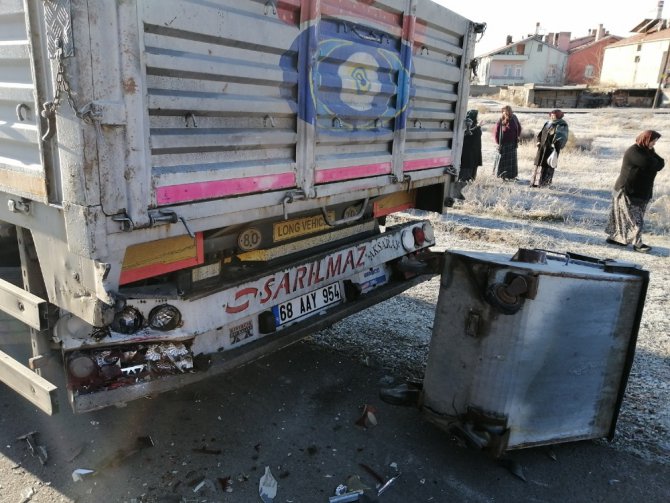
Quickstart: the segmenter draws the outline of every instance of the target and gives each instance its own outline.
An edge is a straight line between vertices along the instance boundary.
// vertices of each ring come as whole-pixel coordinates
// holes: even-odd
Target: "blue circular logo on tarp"
[[[297,64],[300,100],[297,104],[298,118],[317,127],[322,134],[337,134],[358,131],[375,132],[385,127],[381,124],[404,117],[409,101],[408,91],[409,73],[401,59],[401,40],[356,26],[348,25],[343,29],[343,24],[332,21],[322,21],[319,26],[319,39],[317,43],[314,26],[304,31],[293,45],[289,55],[282,57],[281,64],[285,71],[290,70],[290,76],[295,79]],[[314,54],[314,62],[309,72],[305,70],[306,58],[309,53]],[[400,124],[391,124],[390,129],[404,128],[404,119]],[[294,59],[297,51],[300,59]],[[315,49],[308,44],[315,44]]]

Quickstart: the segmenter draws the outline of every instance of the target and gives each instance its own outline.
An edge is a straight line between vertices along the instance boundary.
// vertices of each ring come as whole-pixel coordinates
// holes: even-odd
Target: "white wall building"
[[[567,62],[570,33],[566,32],[544,35],[535,35],[517,42],[512,42],[510,36],[506,46],[483,55],[479,57],[478,75],[473,84],[496,86],[501,85],[522,85],[528,83],[555,85],[563,83]]]
[[[650,33],[639,34],[610,45],[605,49],[600,81],[604,85],[624,87],[657,88],[662,79],[662,86],[665,87],[667,78],[668,56],[670,49],[670,28]]]

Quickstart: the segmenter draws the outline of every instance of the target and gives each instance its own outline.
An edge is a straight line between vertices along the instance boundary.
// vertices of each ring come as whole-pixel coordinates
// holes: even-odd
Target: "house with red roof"
[[[623,37],[612,35],[604,29],[602,23],[596,29],[590,30],[587,36],[572,39],[569,46],[567,64],[565,75],[565,84],[572,85],[584,84],[589,85],[598,84],[600,80],[605,48],[623,39]]]

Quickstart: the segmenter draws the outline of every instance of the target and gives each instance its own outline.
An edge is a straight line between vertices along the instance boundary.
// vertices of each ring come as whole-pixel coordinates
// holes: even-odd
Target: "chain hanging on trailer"
[[[89,124],[94,123],[94,113],[90,106],[86,106],[80,109],[77,106],[73,95],[71,86],[66,75],[64,61],[64,53],[62,45],[62,40],[59,39],[56,55],[57,66],[56,79],[56,83],[54,91],[54,99],[43,103],[40,115],[47,120],[48,125],[47,130],[42,137],[43,142],[49,140],[55,133],[55,115],[64,98],[66,99],[73,111],[76,117]]]

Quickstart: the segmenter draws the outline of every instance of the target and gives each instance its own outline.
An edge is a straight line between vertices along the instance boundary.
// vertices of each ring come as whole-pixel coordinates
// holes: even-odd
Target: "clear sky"
[[[611,0],[562,0],[554,2],[543,2],[536,0],[432,0],[473,21],[487,23],[487,29],[482,39],[476,45],[475,54],[479,55],[504,46],[507,35],[511,35],[516,42],[535,32],[536,22],[540,23],[540,34],[563,32],[571,32],[571,39],[588,35],[588,30],[597,28],[600,24],[613,35],[625,37],[631,36],[630,30],[646,18],[656,18],[658,7],[658,0],[615,1]],[[670,18],[670,0],[666,0],[661,18]]]

